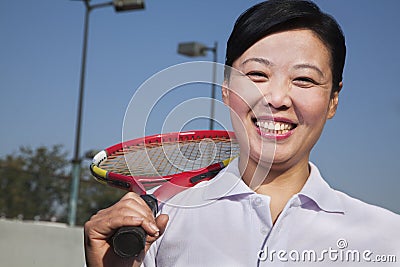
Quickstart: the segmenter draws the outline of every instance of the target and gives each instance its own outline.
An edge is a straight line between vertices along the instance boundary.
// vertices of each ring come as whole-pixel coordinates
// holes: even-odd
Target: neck
[[[239,162],[239,168],[242,174],[242,178],[245,183],[257,193],[267,195],[271,198],[270,206],[272,219],[275,221],[289,199],[296,193],[300,192],[308,178],[310,172],[308,162],[308,157],[292,165],[287,164],[281,164],[273,163],[272,165],[264,164],[258,164],[251,161],[247,162]]]
[[[290,165],[286,163],[280,164],[276,163],[268,164],[260,164],[250,160],[240,158],[239,163],[239,168],[243,181],[252,189],[257,192],[262,188],[280,188],[285,191],[297,191],[294,193],[298,193],[301,190],[309,175],[308,156],[295,164]]]

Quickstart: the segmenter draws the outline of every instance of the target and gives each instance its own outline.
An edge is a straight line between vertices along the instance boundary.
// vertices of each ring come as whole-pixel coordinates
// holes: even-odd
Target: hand
[[[143,199],[135,193],[130,192],[120,199],[117,203],[110,207],[100,211],[89,220],[84,226],[85,246],[85,254],[87,267],[105,267],[109,266],[116,267],[125,267],[140,266],[141,262],[152,243],[160,237],[164,231],[168,221],[168,216],[162,214],[155,219],[150,209]],[[115,254],[109,242],[110,239],[116,230],[123,226],[141,226],[147,232],[146,245],[143,253],[135,258],[122,258]]]

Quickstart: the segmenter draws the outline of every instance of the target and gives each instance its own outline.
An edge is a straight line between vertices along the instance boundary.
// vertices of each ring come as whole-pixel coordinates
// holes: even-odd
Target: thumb
[[[156,218],[155,222],[156,221],[157,226],[160,230],[160,234],[161,236],[164,232],[166,228],[167,224],[169,220],[169,216],[165,214],[161,214]]]
[[[145,251],[147,252],[153,242],[157,240],[164,232],[166,228],[169,219],[168,215],[164,214],[161,214],[155,219],[157,227],[158,227],[160,231],[159,232],[156,236],[153,236],[147,235],[146,242]]]

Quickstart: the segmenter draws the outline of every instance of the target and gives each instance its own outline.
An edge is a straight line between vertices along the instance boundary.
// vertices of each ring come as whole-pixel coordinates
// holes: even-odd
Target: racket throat
[[[203,181],[209,180],[214,177],[221,171],[222,167],[217,169],[208,171],[208,172],[197,175],[189,179],[192,184],[196,184]]]

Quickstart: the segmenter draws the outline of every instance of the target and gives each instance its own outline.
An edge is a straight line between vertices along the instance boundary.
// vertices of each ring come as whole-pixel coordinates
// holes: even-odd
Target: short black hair
[[[232,67],[233,63],[237,59],[248,49],[258,41],[267,36],[274,33],[290,30],[301,29],[308,29],[314,32],[328,48],[331,56],[331,65],[333,80],[333,92],[339,90],[339,84],[342,80],[343,71],[345,62],[346,53],[345,38],[340,26],[333,17],[321,11],[317,5],[310,1],[302,0],[271,0],[257,4],[250,8],[240,15],[235,24],[232,32],[227,42],[226,58],[225,65]],[[229,79],[230,71],[227,67],[225,73],[225,78]]]

